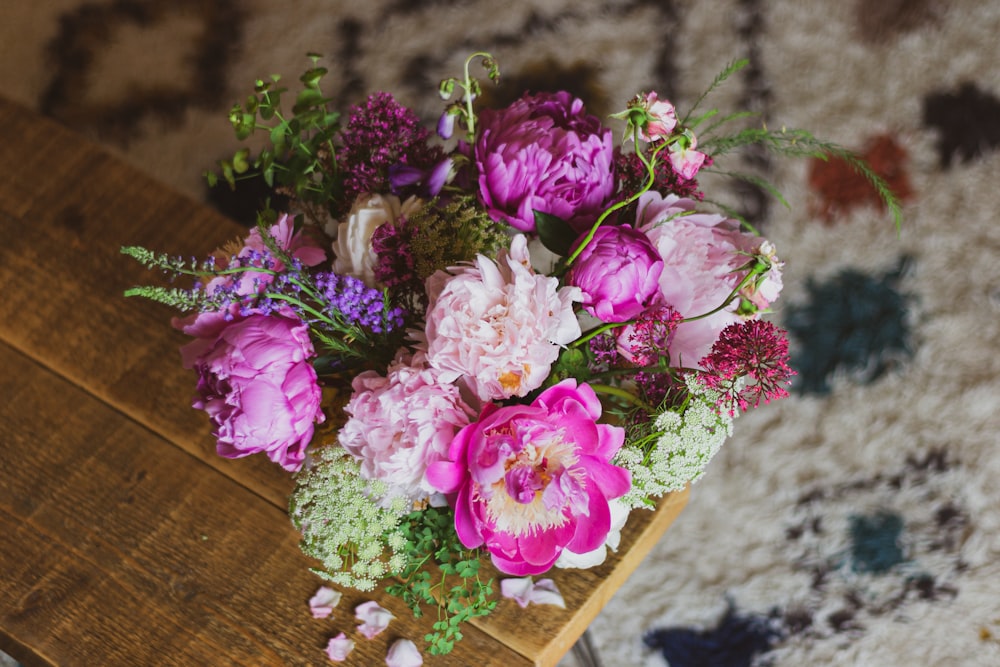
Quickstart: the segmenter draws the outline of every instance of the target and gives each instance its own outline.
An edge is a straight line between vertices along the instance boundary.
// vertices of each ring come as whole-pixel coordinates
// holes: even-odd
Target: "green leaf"
[[[560,256],[567,256],[579,235],[571,228],[567,222],[555,215],[535,210],[533,211],[536,227],[540,240],[545,248]]]
[[[232,169],[238,174],[246,173],[250,167],[249,160],[248,160],[250,152],[248,148],[243,148],[236,152],[232,161]]]

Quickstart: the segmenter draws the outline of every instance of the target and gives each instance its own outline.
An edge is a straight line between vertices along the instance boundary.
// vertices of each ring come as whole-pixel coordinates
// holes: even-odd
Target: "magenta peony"
[[[230,458],[237,458],[260,452],[289,471],[297,471],[301,466],[316,423],[325,420],[320,407],[321,392],[310,358],[315,355],[307,326],[297,319],[279,316],[252,315],[248,318],[231,322],[216,322],[214,336],[199,337],[181,348],[184,367],[195,369],[200,375],[193,407],[206,410],[214,424],[218,455]]]
[[[371,371],[361,373],[353,379],[353,394],[344,411],[350,417],[339,433],[339,443],[361,463],[361,472],[366,478],[382,480],[392,487],[392,492],[416,500],[428,497],[436,491],[426,482],[425,473],[428,465],[446,457],[450,443],[455,434],[475,417],[476,411],[464,401],[457,386],[438,381],[438,373],[426,365],[426,355],[421,351],[414,355],[400,354],[390,366],[385,377]]]
[[[542,385],[559,353],[560,346],[570,343],[580,335],[580,325],[573,310],[573,303],[580,300],[580,290],[575,287],[559,287],[559,279],[535,273],[529,265],[527,238],[519,233],[511,242],[510,252],[501,252],[496,263],[480,254],[474,265],[458,267],[454,276],[439,270],[427,280],[429,300],[425,333],[428,363],[439,371],[442,382],[453,382],[463,377],[479,398],[486,401],[524,395]]]
[[[448,495],[454,508],[456,533],[467,548],[485,546],[499,571],[517,576],[541,574],[550,568],[564,550],[585,554],[604,545],[612,524],[609,500],[624,495],[630,488],[629,472],[609,463],[624,442],[624,428],[597,423],[603,408],[592,388],[569,378],[542,392],[530,405],[486,406],[478,421],[462,429],[450,445],[449,460],[433,464],[427,469],[430,483]]]
[[[604,322],[622,322],[636,318],[659,292],[659,279],[663,269],[663,261],[645,234],[627,226],[601,226],[579,256],[566,278],[567,284],[579,287],[583,293],[583,305],[586,311]]]
[[[534,210],[563,218],[577,231],[588,229],[613,199],[617,187],[613,168],[615,155],[611,130],[603,126],[598,118],[586,113],[582,101],[565,92],[526,95],[503,110],[484,109],[480,115],[480,132],[474,148],[474,157],[479,175],[479,196],[494,219],[505,221],[521,231],[533,231],[535,227]]]
[[[774,258],[773,246],[760,237],[741,231],[739,222],[716,214],[694,212],[695,201],[650,192],[642,195],[638,203],[639,214],[636,227],[646,233],[664,261],[664,268],[659,280],[662,301],[686,319],[710,313],[722,304],[748,271],[740,269],[757,256],[766,256],[773,266],[761,281],[740,295],[759,309],[766,308],[778,295],[782,287],[779,261]],[[724,309],[703,318],[679,324],[672,334],[670,356],[672,365],[694,367],[707,355],[725,327],[749,318],[755,314],[742,315],[736,312],[741,301],[738,297]],[[626,328],[619,340],[623,342],[622,351],[627,353],[627,337],[633,332]]]

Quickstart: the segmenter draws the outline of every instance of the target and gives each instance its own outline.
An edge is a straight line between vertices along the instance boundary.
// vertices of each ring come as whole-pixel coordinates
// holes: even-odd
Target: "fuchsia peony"
[[[474,148],[474,157],[479,174],[479,194],[484,205],[495,219],[506,221],[521,231],[535,231],[534,211],[548,213],[563,219],[579,231],[589,228],[615,196],[616,182],[613,169],[615,153],[611,129],[602,126],[598,118],[586,113],[582,101],[563,91],[525,96],[503,110],[484,109],[480,115],[480,132]]]
[[[453,382],[463,377],[481,400],[503,399],[526,394],[542,385],[559,354],[560,346],[571,342],[582,333],[572,305],[581,298],[576,287],[559,287],[558,279],[536,273],[530,268],[526,237],[518,235],[513,238],[509,252],[501,252],[496,263],[480,254],[473,266],[458,267],[454,276],[440,271],[428,278],[429,304],[426,319],[425,339],[429,364],[440,372],[440,381]]]
[[[586,311],[604,322],[622,322],[636,318],[659,292],[659,279],[663,269],[663,261],[645,234],[627,226],[601,226],[579,256],[566,278],[567,283],[579,287],[584,295],[582,303]]]
[[[662,301],[685,318],[696,317],[712,311],[722,305],[747,272],[743,267],[759,256],[767,259],[772,267],[759,282],[744,290],[741,296],[756,309],[763,309],[776,299],[781,289],[781,264],[774,256],[773,246],[762,238],[740,230],[739,222],[717,214],[695,213],[695,201],[649,192],[639,198],[637,227],[646,233],[664,261],[664,268],[659,280]],[[738,313],[739,297],[726,308],[704,318],[679,324],[673,333],[670,345],[671,365],[693,367],[707,355],[725,327],[755,316],[756,312]],[[631,335],[627,328],[622,336]]]
[[[548,570],[565,550],[584,554],[604,545],[611,527],[609,500],[624,495],[630,488],[629,472],[609,463],[624,441],[624,428],[596,423],[602,412],[601,403],[591,387],[569,378],[542,392],[530,405],[486,406],[478,421],[462,429],[451,444],[448,461],[432,464],[427,472],[430,483],[448,495],[455,509],[456,532],[466,548],[485,546],[498,570],[517,576],[540,574]]]
[[[248,318],[231,322],[216,321],[215,334],[198,338],[181,348],[184,367],[195,369],[200,375],[193,407],[206,410],[214,424],[218,455],[230,458],[237,458],[260,452],[289,471],[297,471],[301,466],[316,423],[325,420],[320,406],[321,392],[310,358],[315,355],[307,326],[299,320],[281,316],[252,315]]]
[[[476,412],[463,400],[458,386],[438,381],[438,373],[426,365],[426,355],[421,351],[414,355],[400,354],[389,367],[386,378],[372,371],[362,372],[352,380],[353,394],[344,411],[350,417],[339,433],[340,444],[360,461],[362,474],[369,479],[379,479],[390,485],[393,493],[401,494],[413,500],[425,498],[435,492],[425,479],[425,472],[429,464],[445,458],[453,435],[473,419]]]

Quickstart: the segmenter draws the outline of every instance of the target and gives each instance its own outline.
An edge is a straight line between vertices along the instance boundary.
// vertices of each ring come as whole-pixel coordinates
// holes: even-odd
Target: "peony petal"
[[[329,617],[332,613],[334,608],[339,604],[342,594],[334,589],[321,585],[309,601],[310,610],[314,618],[320,619]]]
[[[386,657],[386,663],[387,667],[419,667],[424,663],[415,643],[408,639],[397,639],[390,648]]]
[[[376,601],[370,601],[360,605],[355,608],[355,617],[363,622],[358,627],[358,631],[367,638],[371,639],[386,629],[391,621],[395,618],[393,614],[380,606]]]
[[[525,608],[530,604],[549,604],[565,609],[565,602],[552,579],[543,579],[533,582],[532,576],[517,578],[509,578],[501,580],[501,594],[505,597],[515,600],[520,607]]]
[[[355,646],[355,642],[347,637],[342,631],[337,636],[330,639],[327,644],[326,653],[328,657],[331,661],[338,662],[343,662],[353,650]]]

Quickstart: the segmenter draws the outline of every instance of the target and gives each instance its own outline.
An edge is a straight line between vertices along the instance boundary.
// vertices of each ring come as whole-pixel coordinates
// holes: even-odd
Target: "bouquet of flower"
[[[245,148],[220,165],[224,181],[260,176],[291,203],[280,215],[267,206],[246,238],[198,263],[131,247],[122,250],[151,267],[194,279],[189,287],[141,287],[128,291],[173,305],[188,314],[173,323],[193,339],[182,348],[183,363],[199,376],[194,406],[210,416],[220,455],[233,458],[261,453],[297,477],[289,511],[305,552],[323,563],[316,571],[337,584],[367,591],[383,581],[419,615],[424,604],[439,609],[430,651],[446,653],[460,636],[459,623],[494,609],[493,583],[479,577],[480,558],[488,556],[499,572],[525,578],[559,567],[589,567],[602,562],[632,510],[654,507],[657,498],[697,480],[732,430],[733,419],[741,412],[785,395],[790,376],[785,333],[760,317],[780,295],[782,263],[774,246],[725,209],[713,213],[698,187],[698,175],[733,149],[755,142],[791,155],[850,155],[801,131],[748,128],[724,136],[722,128],[747,114],[686,113],[652,92],[639,94],[609,120],[620,125],[622,138],[566,91],[527,94],[505,108],[476,108],[483,90],[469,68],[479,62],[491,81],[498,77],[497,63],[488,53],[469,57],[463,75],[440,84],[445,107],[434,134],[388,93],[374,94],[342,118],[320,89],[324,71],[315,58],[287,115],[278,77],[262,82],[229,116],[240,140],[264,131],[269,143],[255,155]],[[724,69],[712,88],[743,66],[742,60]]]

